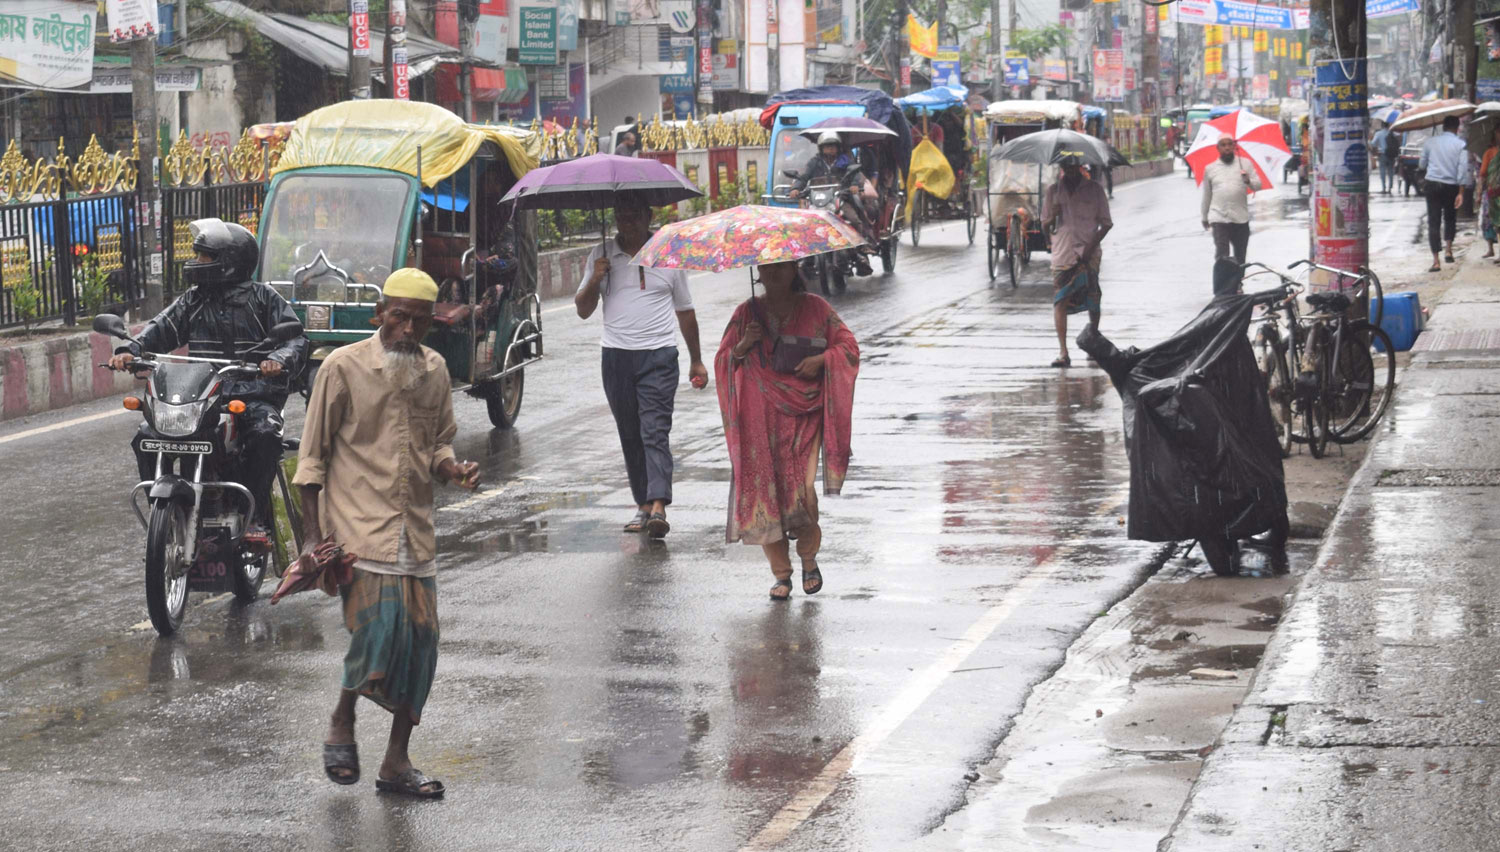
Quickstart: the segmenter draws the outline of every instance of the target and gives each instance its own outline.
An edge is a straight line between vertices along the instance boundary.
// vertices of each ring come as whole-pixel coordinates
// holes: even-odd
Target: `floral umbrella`
[[[1226,115],[1203,123],[1184,158],[1198,183],[1202,182],[1205,168],[1219,157],[1215,147],[1220,138],[1228,136],[1236,141],[1236,155],[1243,158],[1258,174],[1262,189],[1273,186],[1270,175],[1280,171],[1291,155],[1281,133],[1279,122],[1266,119],[1247,110],[1241,109]]]
[[[731,269],[797,260],[810,256],[857,247],[865,242],[853,228],[827,211],[752,205],[743,205],[664,226],[636,254],[633,262],[644,267],[722,272]]]

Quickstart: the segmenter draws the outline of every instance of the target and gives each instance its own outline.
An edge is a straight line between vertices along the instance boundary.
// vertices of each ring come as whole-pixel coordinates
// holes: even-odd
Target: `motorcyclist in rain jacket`
[[[110,364],[113,369],[123,369],[143,352],[170,353],[186,344],[190,357],[243,360],[246,353],[269,337],[272,326],[299,320],[286,300],[269,285],[251,280],[260,256],[254,236],[240,225],[209,217],[190,223],[195,258],[183,265],[182,277],[191,287],[146,325],[136,341],[117,348]],[[242,432],[239,472],[244,484],[255,496],[259,526],[268,524],[270,487],[282,450],[283,409],[293,381],[302,373],[310,344],[304,335],[286,342],[260,360],[260,377],[226,379],[225,395],[244,401],[246,410],[239,416]],[[153,478],[156,454],[140,452],[141,433],[133,441],[142,480]]]

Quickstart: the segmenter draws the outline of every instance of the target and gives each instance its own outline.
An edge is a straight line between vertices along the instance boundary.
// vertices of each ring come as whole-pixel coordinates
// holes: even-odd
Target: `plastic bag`
[[[1127,536],[1133,540],[1176,541],[1219,536],[1235,541],[1266,531],[1285,530],[1287,502],[1280,447],[1264,384],[1247,333],[1254,297],[1234,295],[1216,298],[1197,317],[1165,341],[1147,349],[1120,351],[1090,324],[1078,337],[1077,344],[1105,369],[1124,403],[1124,432],[1131,473]]]

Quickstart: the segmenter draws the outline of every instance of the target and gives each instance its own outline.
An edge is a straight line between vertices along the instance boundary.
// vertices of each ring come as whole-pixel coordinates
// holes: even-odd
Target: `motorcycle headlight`
[[[152,417],[153,426],[158,433],[166,437],[186,437],[192,435],[197,429],[205,408],[211,400],[204,400],[183,404],[166,404],[158,400],[153,408]]]

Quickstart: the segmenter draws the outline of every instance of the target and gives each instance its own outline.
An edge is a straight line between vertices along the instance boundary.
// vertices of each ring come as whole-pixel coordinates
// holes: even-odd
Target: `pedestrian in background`
[[[1481,195],[1481,229],[1488,246],[1483,258],[1494,257],[1497,239],[1497,225],[1500,225],[1500,162],[1496,155],[1500,152],[1500,124],[1491,129],[1490,144],[1483,156],[1476,183],[1476,190]]]
[[[1424,143],[1419,166],[1425,173],[1425,191],[1428,221],[1429,247],[1434,258],[1429,272],[1440,272],[1440,231],[1446,251],[1442,258],[1450,263],[1455,262],[1452,246],[1456,231],[1456,211],[1463,203],[1463,186],[1471,184],[1468,153],[1464,141],[1456,135],[1459,125],[1458,117],[1450,116],[1444,119],[1441,132],[1432,136]]]
[[[1382,194],[1391,194],[1394,188],[1396,177],[1396,164],[1399,157],[1401,145],[1401,136],[1390,129],[1390,123],[1383,121],[1381,129],[1376,132],[1372,141],[1372,148],[1376,153],[1377,157]]]
[[[1054,367],[1067,367],[1071,365],[1067,342],[1067,318],[1069,314],[1087,311],[1092,325],[1099,327],[1102,295],[1099,278],[1102,259],[1101,241],[1113,226],[1105,190],[1097,183],[1084,177],[1081,158],[1071,154],[1060,161],[1062,177],[1048,188],[1044,197],[1042,223],[1051,233],[1051,265],[1054,281],[1053,309],[1055,326],[1060,346],[1060,356],[1050,364]]]
[[[1258,173],[1236,155],[1237,145],[1233,138],[1224,135],[1216,144],[1218,159],[1205,167],[1202,184],[1201,213],[1203,230],[1212,230],[1216,259],[1231,256],[1239,263],[1245,262],[1250,234],[1249,193],[1263,188]]]
[[[732,471],[725,541],[762,546],[776,581],[769,591],[771,599],[785,602],[792,592],[789,540],[796,540],[804,595],[816,594],[824,584],[816,559],[822,541],[815,479],[821,454],[825,495],[839,495],[850,458],[853,390],[859,367],[859,348],[854,336],[826,301],[808,293],[795,261],[758,267],[766,295],[740,304],[728,324],[716,356],[716,376]]]
[[[478,464],[457,461],[451,443],[456,433],[449,374],[443,357],[420,343],[431,324],[438,286],[425,272],[407,267],[388,276],[376,310],[377,334],[335,350],[320,367],[308,404],[294,483],[300,490],[304,522],[304,552],[313,550],[327,534],[357,557],[351,583],[341,589],[345,625],[351,635],[340,693],[323,749],[324,773],[337,784],[355,784],[361,777],[354,731],[356,699],[362,694],[392,713],[392,724],[376,790],[429,799],[443,797],[445,787],[413,766],[407,748],[432,686],[438,651],[433,483],[440,478],[472,490],[478,484]]]
[[[617,238],[594,248],[588,257],[589,274],[582,280],[574,297],[578,317],[588,319],[603,301],[601,356],[604,391],[617,425],[632,494],[638,510],[624,528],[626,532],[646,531],[654,538],[663,538],[670,530],[665,508],[672,502],[673,462],[669,439],[680,372],[676,335],[679,329],[690,353],[690,381],[700,389],[707,386],[707,370],[701,359],[698,328],[685,273],[681,270],[647,268],[630,264],[633,257],[650,237],[651,208],[644,206],[617,206],[614,211]]]
[[[619,143],[614,150],[614,154],[618,156],[634,157],[638,148],[638,138],[635,130],[626,130],[621,134]]]

